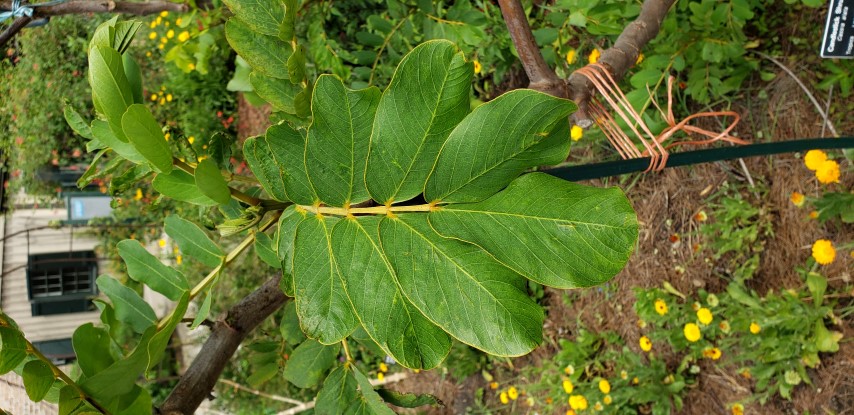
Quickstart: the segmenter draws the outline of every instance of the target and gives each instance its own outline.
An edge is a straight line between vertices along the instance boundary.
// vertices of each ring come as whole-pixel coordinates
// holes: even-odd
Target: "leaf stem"
[[[347,208],[323,206],[314,206],[298,205],[298,207],[308,212],[319,214],[324,214],[349,217],[360,214],[383,215],[391,215],[395,213],[418,212],[430,212],[440,209],[434,202],[428,204],[405,206],[387,206],[389,205],[357,208],[347,207]]]
[[[351,362],[353,361],[346,338],[341,340],[341,344],[342,344],[345,355],[346,360],[347,362]]]
[[[73,387],[81,398],[103,414],[110,415],[110,412],[98,403],[94,398],[90,396],[74,381],[61,370],[49,359],[45,356],[21,333],[23,339],[26,343],[27,353],[31,354],[41,361],[47,364],[55,377],[60,379],[67,385]],[[4,314],[0,313],[0,327],[11,328],[17,331],[6,318]]]

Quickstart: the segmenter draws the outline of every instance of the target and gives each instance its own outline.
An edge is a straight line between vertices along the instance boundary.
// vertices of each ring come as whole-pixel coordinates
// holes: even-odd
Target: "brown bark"
[[[0,35],[0,46],[4,45],[22,29],[33,20],[31,17],[23,16],[18,18],[4,31]]]
[[[251,331],[283,305],[287,298],[279,287],[280,276],[269,280],[230,309],[224,319],[216,322],[210,336],[193,362],[161,406],[159,413],[169,415],[193,414],[203,400],[209,396],[226,365],[240,344]]]

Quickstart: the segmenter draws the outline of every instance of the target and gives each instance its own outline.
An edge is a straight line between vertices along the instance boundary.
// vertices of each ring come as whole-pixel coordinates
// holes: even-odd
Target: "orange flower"
[[[791,202],[795,205],[795,206],[800,207],[804,204],[805,199],[804,195],[798,192],[793,192],[790,197]]]

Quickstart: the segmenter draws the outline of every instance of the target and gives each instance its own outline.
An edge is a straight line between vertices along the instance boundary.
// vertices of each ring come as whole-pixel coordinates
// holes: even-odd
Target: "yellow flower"
[[[157,98],[157,94],[151,94],[150,98],[152,102],[153,101],[156,101],[158,97]]]
[[[379,366],[379,367],[380,372],[384,372],[382,373],[388,372],[388,366],[383,362],[381,362]]]
[[[790,197],[791,202],[797,207],[801,207],[804,203],[805,199],[804,195],[798,192],[792,192],[791,196]]]
[[[158,241],[158,245],[160,248],[164,248],[166,246],[167,242],[165,239],[159,239]]]
[[[165,98],[160,98],[159,103],[160,106],[165,105]]]
[[[592,64],[597,62],[601,55],[600,51],[597,49],[593,49],[589,55],[588,57],[588,61],[591,65]]]
[[[703,351],[703,356],[707,358],[709,358],[713,360],[717,360],[721,357],[722,353],[720,349],[716,347],[712,347],[714,348],[708,348]]]
[[[610,395],[606,395],[603,399],[603,401],[606,405],[610,405],[612,403],[612,399]]]
[[[516,387],[510,387],[507,392],[508,397],[513,400],[515,400],[517,399],[519,395],[518,391]]]
[[[475,74],[479,74],[481,72],[482,68],[482,66],[478,60],[473,60],[474,72]]]
[[[594,409],[597,411],[602,411],[604,409],[602,404],[601,403],[597,401],[594,406]]]
[[[757,334],[761,331],[761,327],[755,322],[751,322],[751,323],[749,327],[749,331],[753,334]]]
[[[656,299],[654,304],[655,310],[658,314],[662,316],[666,315],[668,311],[668,307],[666,303],[663,299]]]
[[[160,40],[161,43],[164,44],[168,42],[168,39],[165,37],[161,37]]]
[[[632,384],[637,385],[639,383],[639,379],[638,377],[634,377],[632,380]]]
[[[580,126],[576,125],[573,125],[571,129],[571,137],[572,141],[576,141],[580,140],[583,136],[583,130]]]
[[[577,415],[577,413],[572,409],[568,409],[565,414],[566,415]]]
[[[574,386],[570,380],[566,379],[562,381],[562,386],[564,390],[567,394],[571,394],[574,389]]]
[[[722,321],[719,325],[720,330],[724,333],[729,333],[731,329],[730,324],[726,321]]]
[[[823,162],[827,160],[827,156],[825,152],[821,150],[811,150],[806,153],[804,158],[804,162],[807,168],[814,171],[820,167]]]
[[[188,31],[183,31],[178,35],[178,39],[180,42],[184,42],[188,40],[190,37],[190,35]]]
[[[503,404],[507,404],[509,403],[509,399],[507,393],[505,392],[501,392],[499,396],[500,402]]]
[[[639,341],[640,348],[645,352],[649,352],[652,348],[652,344],[650,339],[646,336],[642,336]]]
[[[490,389],[495,390],[497,389],[499,385],[498,382],[494,382],[494,381],[489,384],[490,388]]]
[[[626,380],[628,377],[627,371],[623,370],[620,373],[620,375],[621,379]]]
[[[160,25],[162,22],[162,17],[157,17],[155,21],[156,25]]]
[[[383,381],[384,379],[384,374],[381,372],[377,374],[377,380],[379,381]]]
[[[149,25],[150,28],[153,29],[157,26],[157,23],[154,21],[152,21]]]
[[[162,44],[159,44],[158,47],[158,49],[162,50],[166,47]]]
[[[824,184],[839,183],[840,173],[840,169],[839,165],[836,161],[832,160],[825,160],[819,167],[816,171],[816,177],[820,182]]]
[[[574,64],[577,60],[577,51],[574,49],[570,49],[567,53],[566,58],[566,62],[569,66],[570,65]]]
[[[143,197],[143,193],[141,189],[137,187],[136,192],[134,198],[136,200],[141,200]]]
[[[641,53],[643,52],[639,53],[635,63],[635,65],[638,65],[643,62],[643,61],[645,57],[643,53]]]
[[[693,302],[692,305],[692,310],[697,311],[701,308],[701,304],[698,302]]]
[[[732,406],[732,415],[743,415],[744,413],[744,407],[742,404],[738,403]]]
[[[146,57],[151,57],[152,55],[153,54],[149,51],[146,52]]]
[[[647,324],[644,320],[640,319],[639,319],[637,323],[637,325],[638,327],[643,329],[644,328],[648,325]]]
[[[598,386],[600,391],[604,394],[608,394],[611,390],[611,386],[608,380],[604,379],[603,379],[599,381]]]
[[[172,39],[175,35],[174,30],[171,29],[167,31],[166,36],[168,39]]]
[[[178,19],[177,17],[175,24],[177,25],[181,25],[182,23],[182,19],[180,16]]]
[[[163,11],[160,13],[160,17],[167,17],[168,15],[168,11]]]
[[[200,162],[208,158],[207,154],[199,157],[198,156],[197,161]]]
[[[194,70],[196,66],[192,63],[189,63],[188,66],[187,66],[190,71]]]
[[[166,133],[164,136],[165,140],[167,141],[171,138],[171,134],[170,133]]]
[[[823,265],[827,265],[833,262],[835,258],[836,252],[831,241],[824,239],[819,239],[813,244],[812,249],[812,255],[818,264]]]
[[[818,217],[818,212],[814,210],[815,211],[811,211],[808,216],[809,216],[810,219],[817,219]]]
[[[149,39],[153,40],[157,37],[157,33],[153,31],[149,33]]]
[[[697,317],[700,323],[704,325],[709,325],[713,320],[713,315],[709,309],[704,307],[700,308],[697,312]]]
[[[167,102],[171,102],[173,98],[172,94],[167,94],[166,97]]]
[[[177,255],[176,258],[176,263],[177,265],[181,265],[182,263],[182,257],[181,255]]]
[[[573,410],[584,410],[588,408],[588,402],[584,396],[580,395],[571,395],[568,400],[568,403]]]
[[[188,139],[187,139],[190,144],[193,144],[195,139],[194,136],[189,136]]]
[[[700,340],[701,336],[700,327],[693,323],[688,323],[684,326],[683,331],[684,335],[689,342],[695,342]]]
[[[568,375],[570,375],[574,374],[574,366],[572,365],[568,365],[568,366],[564,368],[564,373]]]

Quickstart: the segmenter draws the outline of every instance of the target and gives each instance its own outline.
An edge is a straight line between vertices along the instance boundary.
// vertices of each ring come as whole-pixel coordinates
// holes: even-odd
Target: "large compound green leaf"
[[[347,294],[365,330],[382,349],[405,367],[420,369],[429,369],[438,365],[450,351],[451,339],[443,330],[432,323],[404,297],[396,275],[382,252],[378,238],[378,227],[382,218],[367,216],[340,220],[334,227],[332,234],[332,247],[338,269],[344,280]]]
[[[492,354],[502,356],[518,356],[528,353],[538,345],[542,337],[543,310],[527,295],[526,282],[522,277],[493,260],[487,253],[473,245],[438,235],[430,226],[424,214],[406,214],[393,218],[385,218],[380,225],[380,238],[383,250],[392,265],[406,296],[425,316],[462,342]]]
[[[159,125],[149,110],[143,104],[132,104],[121,118],[121,123],[125,136],[158,173],[170,173],[173,167],[171,150]]]
[[[345,88],[341,80],[331,75],[322,75],[316,82],[312,98],[312,106],[313,122],[308,133],[305,152],[305,162],[309,178],[320,201],[328,205],[342,207],[362,202],[368,199],[368,193],[364,183],[365,165],[367,159],[372,125],[381,92],[376,87],[356,91]]]
[[[602,189],[575,184],[541,173],[531,173],[518,178],[505,190],[481,202],[469,204],[452,204],[430,213],[430,222],[440,234],[477,244],[505,265],[528,278],[545,285],[560,288],[588,287],[606,282],[624,267],[636,243],[638,232],[636,215],[624,194],[617,188]]]
[[[303,205],[310,205],[315,202],[316,197],[306,174],[305,161],[305,136],[302,132],[295,130],[286,124],[282,123],[268,128],[266,132],[266,141],[277,163],[284,173],[285,188],[288,200]]]
[[[315,386],[323,379],[323,375],[335,364],[340,348],[340,344],[328,345],[324,345],[314,340],[309,339],[301,343],[290,356],[285,367],[283,374],[284,378],[293,384],[301,388],[307,388]]]
[[[123,132],[121,123],[122,117],[129,106],[134,103],[133,94],[128,80],[124,72],[121,55],[115,50],[109,47],[99,46],[89,49],[89,59],[90,83],[93,93],[93,101],[96,107],[106,118],[111,130],[120,141],[124,142],[128,141]]]
[[[239,19],[231,18],[225,25],[226,38],[234,50],[255,70],[270,77],[288,79],[287,61],[292,52],[291,45],[274,37],[255,32],[246,23]]]
[[[284,3],[280,0],[224,0],[224,2],[235,16],[248,26],[253,31],[266,35],[276,37],[279,33],[279,28],[285,17],[285,8]]]
[[[152,307],[144,301],[140,295],[117,280],[107,275],[101,275],[96,281],[99,291],[104,293],[110,299],[115,310],[116,319],[128,325],[137,333],[143,333],[158,322]]]
[[[393,411],[384,404],[367,379],[355,366],[346,363],[332,371],[326,379],[317,397],[317,404],[314,411],[319,415],[394,415]]]
[[[127,267],[128,276],[133,279],[146,285],[174,301],[178,300],[189,288],[186,277],[175,269],[164,264],[150,253],[137,240],[123,240],[117,244],[118,250]]]
[[[293,265],[294,292],[297,310],[303,330],[308,337],[315,339],[324,344],[332,344],[338,342],[347,336],[357,327],[358,323],[344,289],[342,280],[337,270],[331,244],[331,229],[338,219],[315,215],[308,217],[300,223],[296,230]]]
[[[450,41],[436,40],[421,44],[404,57],[397,69],[388,88],[384,92],[379,104],[372,134],[366,176],[367,187],[373,199],[382,204],[408,200],[420,194],[441,147],[453,129],[469,113],[471,80],[473,67]]]
[[[284,172],[274,158],[271,150],[265,137],[250,137],[245,140],[243,147],[243,151],[244,157],[253,173],[269,196],[276,200],[283,201],[288,201],[285,186]]]
[[[195,224],[176,215],[170,215],[165,220],[165,224],[164,231],[176,241],[182,253],[188,257],[191,257],[210,267],[216,267],[224,260],[225,254],[218,245],[209,239],[206,233]]]
[[[169,197],[176,200],[203,206],[212,206],[217,205],[217,202],[202,193],[196,184],[194,176],[179,169],[174,169],[170,174],[158,174],[151,183],[154,189],[165,196]]]
[[[545,140],[558,122],[567,123],[566,117],[577,108],[573,102],[532,90],[513,90],[477,108],[462,121],[453,131],[443,147],[425,188],[425,200],[430,201],[455,202],[474,202],[490,196],[506,186],[524,170],[541,165],[543,161],[561,162],[568,154],[569,146],[557,147],[558,154],[554,154],[555,147],[550,145],[543,148],[536,147]],[[566,135],[557,138],[561,142],[569,144]]]

